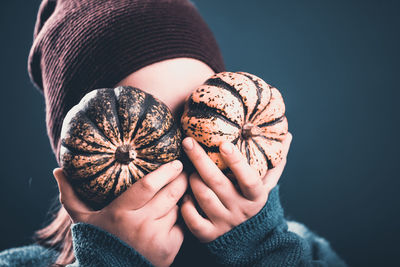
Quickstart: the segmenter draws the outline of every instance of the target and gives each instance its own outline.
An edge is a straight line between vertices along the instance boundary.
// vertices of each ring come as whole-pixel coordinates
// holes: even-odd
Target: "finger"
[[[75,192],[70,184],[67,180],[62,168],[57,168],[53,170],[53,174],[57,182],[59,188],[60,194],[60,201],[63,206],[70,216],[73,222],[84,221],[87,215],[92,212],[89,207],[78,198]]]
[[[209,157],[203,149],[194,139],[190,137],[186,137],[182,143],[185,151],[187,155],[192,162],[200,176],[204,181],[217,195],[221,199],[223,199],[228,202],[231,198],[230,194],[235,191],[233,184],[231,182],[222,172]]]
[[[181,162],[178,160],[174,160],[174,161],[164,164],[154,171],[148,174],[141,179],[136,182],[132,185],[123,193],[110,204],[122,208],[134,210],[139,209],[152,199],[160,190],[162,188],[178,177],[181,172],[183,167]]]
[[[225,217],[227,213],[227,209],[214,192],[202,181],[200,176],[195,172],[190,176],[189,180],[192,191],[200,207],[211,221],[214,221],[219,218]]]
[[[282,174],[287,161],[287,157],[290,146],[292,139],[292,134],[288,133],[282,144],[283,144],[283,159],[278,164],[275,168],[268,170],[266,175],[264,176],[263,180],[263,184],[266,186],[268,191],[275,187],[279,180]]]
[[[188,229],[201,241],[205,241],[204,238],[204,234],[207,233],[211,233],[214,227],[212,223],[208,220],[201,216],[196,209],[192,198],[188,195],[186,195],[184,199],[184,201],[181,207],[181,213],[186,225],[187,225]]]
[[[142,213],[148,214],[152,214],[153,217],[157,219],[164,216],[174,207],[185,192],[187,188],[188,183],[187,178],[185,173],[181,173],[178,177],[163,188],[144,206],[140,209]]]
[[[285,158],[281,160],[281,161],[275,168],[268,170],[263,180],[264,188],[266,188],[268,192],[274,188],[277,184],[283,172],[284,168],[286,164],[286,158]]]
[[[184,232],[181,225],[175,224],[171,229],[169,232],[169,241],[168,243],[172,245],[173,249],[171,255],[177,255],[180,249],[184,239]]]
[[[293,137],[291,133],[289,132],[288,132],[285,139],[284,139],[282,143],[283,145],[283,157],[287,157],[289,151],[290,145],[292,141]]]
[[[169,232],[170,240],[174,242],[176,243],[174,244],[182,244],[184,237],[184,232],[181,226],[177,224],[175,224],[171,229]]]
[[[245,158],[237,148],[236,146],[229,142],[223,142],[220,146],[220,151],[224,161],[233,173],[238,183],[243,196],[250,200],[256,200],[261,196],[265,194],[264,191],[262,180],[256,171],[250,166]]]
[[[172,208],[171,208],[169,212],[167,212],[167,214],[157,219],[157,220],[162,221],[163,224],[168,226],[171,230],[176,223],[178,218],[179,213],[179,209],[178,205],[176,205]]]

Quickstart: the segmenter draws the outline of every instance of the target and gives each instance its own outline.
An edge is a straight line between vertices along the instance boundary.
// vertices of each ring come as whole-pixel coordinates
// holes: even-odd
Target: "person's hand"
[[[237,181],[239,188],[235,187],[229,178],[225,176],[209,157],[199,144],[192,138],[188,137],[184,139],[183,144],[184,149],[187,155],[194,165],[197,171],[190,175],[189,179],[191,188],[194,196],[207,218],[203,217],[198,211],[193,200],[189,195],[185,195],[181,210],[183,218],[190,231],[202,242],[210,242],[258,213],[266,203],[268,198],[269,192],[276,186],[285,166],[287,155],[292,138],[292,136],[289,132],[283,143],[283,159],[275,168],[268,170],[265,177],[260,177],[258,173],[249,165],[246,159],[235,146],[228,142],[222,143],[219,148],[224,161],[231,170]]]
[[[74,223],[85,222],[99,227],[121,239],[145,257],[155,266],[168,266],[172,263],[182,244],[184,236],[181,227],[176,224],[179,210],[177,203],[184,193],[187,187],[187,176],[182,170],[182,163],[177,160],[163,165],[156,170],[148,174],[130,186],[127,190],[100,211],[93,211],[78,199],[73,189],[67,180],[62,168],[56,168],[53,172],[60,190],[60,201],[69,214]]]

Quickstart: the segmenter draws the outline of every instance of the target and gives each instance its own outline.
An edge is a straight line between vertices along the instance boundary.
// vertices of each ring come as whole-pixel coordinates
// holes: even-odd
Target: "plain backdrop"
[[[222,50],[228,71],[246,71],[257,75],[280,90],[285,100],[290,131],[294,136],[286,169],[281,179],[281,197],[287,218],[302,222],[319,235],[326,238],[337,252],[352,266],[393,266],[398,262],[399,242],[399,141],[399,36],[400,22],[398,1],[243,1],[221,0],[217,1],[195,0],[196,5],[213,31]],[[27,72],[27,58],[32,41],[33,29],[40,0],[16,0],[3,2],[0,9],[0,76],[1,80],[0,105],[1,176],[0,181],[0,250],[30,244],[33,231],[42,227],[49,218],[48,211],[58,192],[52,171],[57,165],[46,134],[45,121],[45,108],[42,95],[31,85]]]

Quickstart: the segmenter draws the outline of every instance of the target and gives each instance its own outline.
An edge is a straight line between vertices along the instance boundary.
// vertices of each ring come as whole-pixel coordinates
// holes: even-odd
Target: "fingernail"
[[[175,160],[172,162],[172,166],[176,169],[179,170],[181,169],[183,165],[182,165],[181,161],[177,160]]]
[[[232,154],[233,152],[233,146],[232,144],[228,142],[225,142],[221,145],[220,150],[225,154]]]
[[[193,141],[191,138],[185,138],[182,143],[185,150],[191,150],[193,147],[194,146]]]

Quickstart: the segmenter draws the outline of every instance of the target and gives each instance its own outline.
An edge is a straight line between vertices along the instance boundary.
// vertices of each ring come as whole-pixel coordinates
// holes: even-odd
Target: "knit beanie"
[[[39,8],[34,31],[34,38],[28,61],[28,71],[32,82],[44,94],[46,109],[46,122],[48,134],[53,151],[59,164],[60,133],[63,121],[66,114],[85,94],[94,89],[112,87],[133,72],[153,63],[163,60],[180,57],[188,57],[200,60],[208,65],[216,72],[224,71],[224,65],[221,53],[213,34],[192,3],[188,0],[43,0]]]

